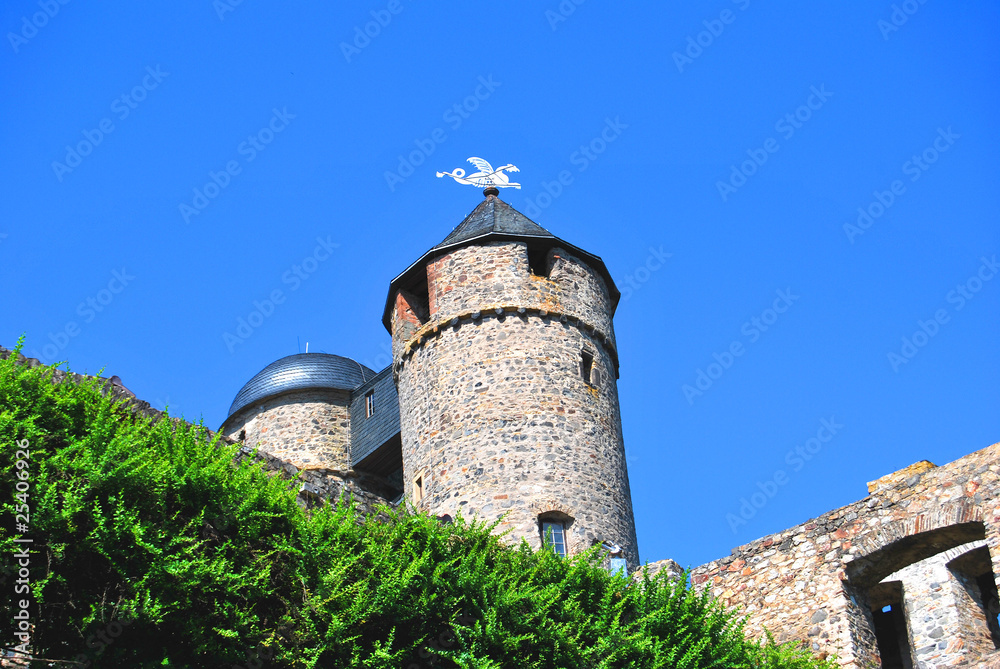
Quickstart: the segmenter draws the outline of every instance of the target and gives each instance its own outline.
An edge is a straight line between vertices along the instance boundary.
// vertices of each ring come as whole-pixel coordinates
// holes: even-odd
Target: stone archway
[[[861,549],[861,554],[846,565],[846,577],[853,585],[867,587],[879,582],[884,577],[908,565],[960,545],[986,538],[986,530],[980,507],[962,502],[944,504],[940,507],[884,525],[877,532],[867,536],[860,536],[854,541]]]
[[[963,638],[956,625],[939,626],[924,613],[932,600],[941,619],[955,622],[966,614],[955,595],[961,588],[950,567],[958,555],[971,549],[986,549],[987,528],[978,507],[958,501],[887,524],[869,536],[857,538],[864,552],[845,566],[844,586],[850,616],[859,623],[852,627],[858,664],[875,663],[889,656],[903,656],[898,667],[919,666],[927,658],[957,660],[971,650],[970,639]],[[901,628],[897,639],[887,648],[885,634],[877,641],[879,626],[884,624],[883,611],[904,607],[911,626]],[[900,591],[900,596],[883,609],[883,595],[888,585]],[[896,615],[897,625],[904,625],[902,616]]]

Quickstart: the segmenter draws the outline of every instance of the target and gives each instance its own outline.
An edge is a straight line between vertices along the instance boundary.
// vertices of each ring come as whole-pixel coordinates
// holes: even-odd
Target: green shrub
[[[0,536],[5,562],[18,548],[14,542],[16,451],[28,448],[32,618],[31,651],[38,657],[76,661],[94,667],[343,667],[409,669],[429,667],[496,668],[731,667],[826,667],[795,647],[748,642],[741,623],[706,595],[661,577],[634,580],[602,570],[594,552],[568,559],[501,543],[488,526],[458,518],[450,526],[409,510],[384,509],[385,522],[365,521],[349,506],[325,507],[306,513],[296,502],[295,487],[249,462],[234,465],[237,448],[208,437],[204,427],[164,420],[154,423],[101,393],[98,381],[51,383],[52,368],[16,365],[13,357],[0,362],[0,503],[5,520]],[[2,630],[4,646],[17,644],[11,627]],[[11,620],[17,611],[11,598],[0,603]],[[8,593],[15,575],[6,576]]]

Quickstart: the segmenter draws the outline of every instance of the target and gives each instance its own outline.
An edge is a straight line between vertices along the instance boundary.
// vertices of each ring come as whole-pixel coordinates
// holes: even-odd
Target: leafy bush
[[[601,569],[593,552],[570,559],[503,544],[487,526],[459,518],[450,526],[409,510],[384,509],[385,522],[361,519],[351,506],[324,507],[307,513],[297,505],[294,486],[248,462],[233,464],[237,448],[208,437],[203,426],[163,420],[155,423],[103,394],[98,381],[51,383],[52,368],[17,365],[12,357],[0,363],[0,501],[5,519],[16,516],[17,450],[29,449],[30,562],[32,632],[29,646],[36,657],[77,661],[93,667],[350,667],[408,669],[429,667],[498,668],[727,667],[827,667],[794,647],[746,641],[741,622],[704,595],[662,576],[633,580]],[[0,537],[5,562],[16,549],[11,522],[4,522]],[[18,644],[10,627],[2,630],[5,647]],[[0,605],[12,619],[17,610],[6,597]]]

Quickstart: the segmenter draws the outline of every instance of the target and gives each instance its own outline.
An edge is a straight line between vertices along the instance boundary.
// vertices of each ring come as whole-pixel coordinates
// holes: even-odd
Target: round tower
[[[399,396],[405,493],[418,507],[436,515],[461,513],[490,521],[506,513],[499,530],[509,530],[512,541],[524,538],[536,549],[548,541],[558,552],[575,553],[602,542],[613,557],[625,558],[630,569],[638,566],[638,553],[623,442],[617,386],[618,362],[612,318],[620,295],[602,260],[557,238],[487,191],[487,198],[440,244],[433,248],[391,283],[383,320],[393,339],[393,369]]]
[[[260,448],[264,452],[291,463],[300,469],[323,469],[346,471],[351,469],[351,443],[350,414],[353,390],[376,376],[375,372],[349,358],[325,353],[306,353],[284,357],[268,365],[243,386],[233,401],[228,416],[220,429],[226,436]]]

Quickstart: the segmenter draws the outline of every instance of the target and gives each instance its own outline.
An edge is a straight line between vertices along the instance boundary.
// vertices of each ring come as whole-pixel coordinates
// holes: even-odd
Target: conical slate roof
[[[495,197],[487,197],[438,245],[433,249],[443,249],[481,237],[492,234],[505,234],[519,237],[556,238],[551,233],[532,221],[505,202]]]
[[[401,289],[412,290],[421,284],[426,285],[426,267],[427,263],[455,248],[475,243],[504,240],[519,240],[527,242],[530,248],[558,246],[567,250],[591,266],[602,276],[608,289],[613,309],[617,304],[620,294],[604,263],[600,257],[589,253],[559,238],[526,217],[504,201],[486,191],[487,197],[440,243],[432,248],[391,281],[383,313],[383,324],[391,333],[391,316],[396,292]]]

